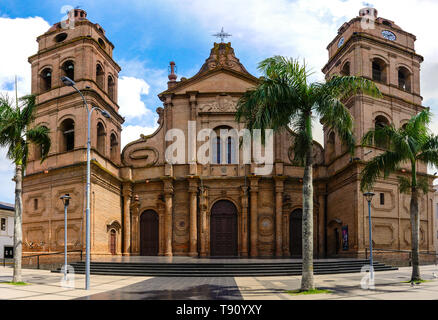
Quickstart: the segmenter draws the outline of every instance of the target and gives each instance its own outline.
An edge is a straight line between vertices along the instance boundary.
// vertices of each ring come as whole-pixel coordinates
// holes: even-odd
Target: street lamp
[[[77,89],[75,81],[65,76],[61,76],[61,80],[66,86],[70,86],[74,88],[80,95],[86,108],[88,116],[87,135],[87,173],[86,196],[86,256],[85,271],[86,275],[85,282],[85,289],[89,291],[90,283],[90,219],[90,159],[91,137],[90,139],[91,115],[94,110],[98,111],[106,118],[111,118],[110,114],[107,111],[103,110],[96,106],[94,106],[90,109],[81,91]]]
[[[69,205],[69,202],[71,198],[68,193],[64,195],[59,198],[63,201],[64,207],[64,257],[64,280],[68,279],[67,278],[67,209]]]
[[[368,203],[369,221],[369,237],[370,257],[370,280],[371,284],[374,284],[373,263],[373,259],[372,244],[372,233],[371,214],[371,202],[375,194],[371,192],[367,192],[363,194]]]

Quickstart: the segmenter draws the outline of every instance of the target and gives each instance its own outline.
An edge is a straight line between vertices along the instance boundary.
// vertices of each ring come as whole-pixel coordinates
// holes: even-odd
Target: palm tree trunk
[[[306,291],[314,289],[313,262],[313,170],[312,166],[313,162],[312,155],[312,147],[310,147],[306,155],[306,160],[303,181],[303,213],[302,236],[303,240],[302,247],[302,274],[301,291]]]
[[[21,163],[16,165],[15,184],[16,184],[15,191],[15,207],[14,230],[14,261],[13,282],[22,282],[21,268],[22,260],[22,167]]]
[[[410,205],[411,227],[412,233],[411,231],[412,259],[412,274],[411,281],[416,281],[421,279],[420,273],[419,260],[419,226],[420,222],[418,208],[418,191],[414,186],[412,189]]]

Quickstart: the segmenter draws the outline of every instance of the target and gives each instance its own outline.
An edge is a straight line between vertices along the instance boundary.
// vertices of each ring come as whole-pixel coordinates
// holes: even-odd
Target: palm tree
[[[6,96],[0,96],[0,147],[7,147],[7,156],[15,165],[15,176],[13,180],[15,181],[15,201],[14,236],[14,265],[13,282],[21,282],[22,230],[22,181],[27,162],[29,149],[29,144],[33,143],[41,146],[42,153],[41,162],[47,157],[51,143],[49,135],[49,130],[43,126],[37,126],[31,127],[34,118],[35,102],[35,96],[31,95],[27,95],[19,99],[17,98],[13,101]]]
[[[312,120],[315,115],[320,117],[321,123],[333,129],[348,146],[351,153],[354,153],[353,120],[351,115],[343,103],[348,97],[360,93],[364,93],[380,97],[380,92],[373,82],[360,77],[350,76],[334,76],[326,82],[309,83],[310,74],[307,70],[306,65],[300,65],[300,61],[280,56],[274,56],[263,61],[259,64],[258,68],[263,74],[258,85],[253,89],[246,92],[239,101],[236,116],[237,121],[244,119],[248,129],[271,129],[278,131],[291,126],[295,133],[293,148],[295,161],[304,166],[303,187],[303,224],[302,228],[303,236],[303,254],[301,291],[306,291],[314,289],[313,269],[313,175],[312,168],[314,161],[312,153],[313,144],[312,131]]]
[[[421,279],[420,275],[419,260],[419,229],[420,219],[418,209],[418,204],[419,190],[426,194],[429,190],[429,184],[427,178],[417,178],[417,166],[419,162],[428,165],[438,166],[438,136],[435,136],[429,132],[428,127],[432,116],[429,110],[425,109],[410,119],[408,123],[399,129],[397,129],[392,125],[378,127],[374,130],[370,130],[363,138],[362,145],[373,145],[378,141],[382,141],[386,140],[387,150],[372,159],[365,167],[362,173],[361,182],[361,187],[362,191],[370,191],[376,180],[382,176],[386,179],[390,174],[399,170],[402,165],[410,164],[411,170],[411,175],[410,179],[405,177],[398,176],[399,182],[400,192],[411,194],[410,206],[412,261],[412,272],[411,281],[416,281]]]

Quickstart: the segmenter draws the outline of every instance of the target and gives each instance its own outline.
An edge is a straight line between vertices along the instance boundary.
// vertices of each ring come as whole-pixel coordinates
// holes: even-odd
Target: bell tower
[[[358,144],[365,133],[377,125],[394,124],[396,128],[401,126],[414,115],[423,109],[420,91],[420,65],[424,58],[416,53],[414,45],[416,37],[402,29],[392,21],[378,16],[378,10],[368,7],[360,10],[359,16],[343,24],[338,30],[338,34],[328,46],[329,60],[323,70],[327,79],[335,74],[360,76],[374,81],[382,92],[383,98],[377,99],[362,95],[353,96],[346,102],[355,120],[355,134]],[[326,157],[326,162],[330,163],[342,156],[346,151],[339,139],[335,134],[325,128],[324,130]],[[355,159],[369,160],[373,155],[368,148],[358,148],[356,150]],[[377,149],[382,149],[384,145],[377,143]],[[343,165],[347,164],[344,158]]]
[[[387,141],[378,141],[372,146],[361,146],[361,140],[365,133],[378,126],[392,124],[399,129],[414,115],[424,109],[420,92],[420,65],[424,58],[415,52],[416,36],[405,31],[393,21],[378,16],[378,10],[369,7],[361,9],[358,16],[343,24],[339,29],[337,35],[328,46],[329,60],[322,70],[328,80],[333,74],[361,76],[375,82],[382,93],[382,98],[374,98],[363,94],[354,95],[344,102],[354,118],[354,132],[356,139],[355,155],[352,157],[335,132],[325,126],[324,133],[325,162],[327,169],[327,200],[328,204],[327,223],[327,250],[329,256],[345,254],[351,256],[358,255],[362,258],[368,243],[367,204],[360,189],[360,175],[365,163],[385,150]],[[387,179],[378,180],[373,191],[376,195],[372,201],[373,221],[373,242],[377,248],[410,249],[409,230],[409,198],[399,193],[397,175],[393,175]],[[423,237],[428,238],[428,214],[427,195],[422,200],[424,210],[422,227]],[[339,249],[340,230],[347,227],[349,234],[349,246],[347,250]],[[427,167],[421,164],[417,169],[422,176],[427,174]],[[407,171],[401,170],[399,176]]]
[[[125,120],[118,114],[117,94],[119,66],[113,59],[114,46],[106,36],[103,27],[87,19],[87,13],[81,9],[73,9],[68,14],[68,19],[54,24],[47,32],[37,38],[38,52],[27,59],[31,65],[32,79],[32,91],[37,97],[35,124],[46,126],[50,131],[52,146],[47,159],[41,164],[41,150],[38,146],[30,150],[29,160],[24,181],[23,199],[24,204],[23,231],[24,241],[34,243],[38,240],[39,245],[24,245],[23,251],[57,251],[63,243],[63,228],[60,224],[62,206],[59,202],[60,196],[68,192],[72,198],[69,208],[68,241],[69,250],[84,247],[83,234],[85,230],[84,218],[85,198],[87,132],[87,111],[81,96],[74,88],[63,83],[60,78],[65,76],[73,80],[77,89],[81,92],[89,107],[97,107],[106,112],[107,117],[95,110],[91,117],[91,210],[93,227],[105,229],[107,224],[116,221],[121,224],[121,215],[120,200],[121,188],[118,172],[120,164],[120,146],[122,125]],[[95,239],[92,248],[94,252],[108,252],[108,246],[105,239]],[[106,208],[93,208],[93,203],[99,198],[105,198]]]

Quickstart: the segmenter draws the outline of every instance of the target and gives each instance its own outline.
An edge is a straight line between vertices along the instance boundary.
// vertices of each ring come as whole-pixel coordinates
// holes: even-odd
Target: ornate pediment
[[[230,113],[236,112],[236,109],[238,98],[234,98],[228,95],[217,95],[214,100],[199,104],[198,108],[199,112],[203,113],[204,112],[232,112]]]
[[[248,72],[235,55],[234,50],[231,46],[231,42],[227,43],[214,43],[214,47],[211,49],[210,56],[206,60],[204,64],[200,69],[199,73],[203,73],[218,68],[227,68],[232,69],[239,72],[249,74]]]

